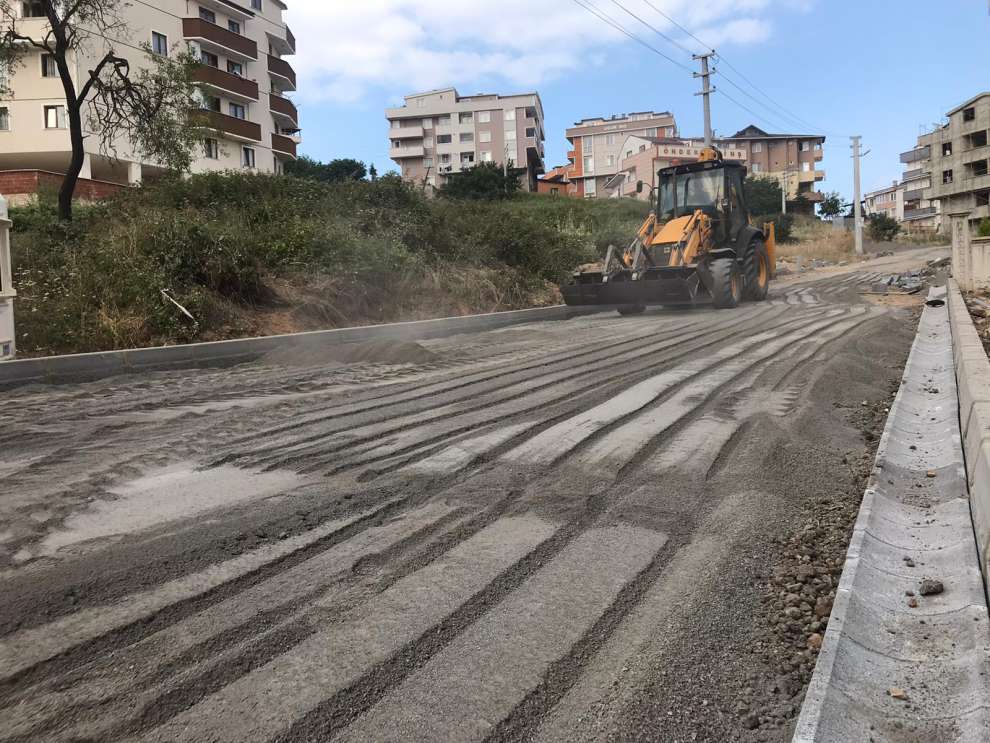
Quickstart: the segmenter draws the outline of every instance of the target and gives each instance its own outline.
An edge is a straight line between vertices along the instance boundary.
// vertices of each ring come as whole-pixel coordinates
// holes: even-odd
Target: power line
[[[633,12],[616,0],[609,0],[616,6],[645,26],[650,29],[673,45],[677,47],[687,54],[692,56],[693,52],[671,37],[665,34],[638,15]]]
[[[768,120],[763,116],[757,113],[734,98],[721,89],[716,91],[740,108],[744,110],[773,128],[776,128],[777,124]]]
[[[573,0],[577,5],[595,16],[610,26],[676,66],[688,72],[693,74],[693,70],[677,61],[652,45],[630,32],[598,8],[589,0]]]

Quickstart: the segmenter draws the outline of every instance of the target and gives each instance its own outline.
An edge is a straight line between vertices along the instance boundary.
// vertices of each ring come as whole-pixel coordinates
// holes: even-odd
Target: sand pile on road
[[[389,339],[382,339],[362,342],[326,345],[318,345],[315,341],[313,346],[277,349],[260,358],[263,363],[275,365],[327,365],[338,366],[365,363],[392,364],[426,364],[437,360],[438,356],[418,343]]]

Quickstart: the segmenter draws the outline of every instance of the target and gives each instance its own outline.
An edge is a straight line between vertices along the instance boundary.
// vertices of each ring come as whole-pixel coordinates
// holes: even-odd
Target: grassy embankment
[[[625,244],[641,222],[647,206],[636,201],[584,201],[524,194],[503,202],[461,202],[427,198],[393,178],[331,185],[289,177],[215,174],[153,184],[124,192],[105,203],[78,208],[72,225],[59,224],[51,200],[11,211],[15,229],[12,238],[19,352],[22,356],[89,351],[247,336],[530,307],[559,302],[556,284],[580,263],[597,258],[609,243]]]

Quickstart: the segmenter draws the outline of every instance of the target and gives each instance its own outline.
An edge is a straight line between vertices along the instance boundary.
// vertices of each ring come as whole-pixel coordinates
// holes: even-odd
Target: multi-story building
[[[877,214],[883,214],[899,222],[903,221],[904,207],[904,186],[895,180],[891,186],[869,192],[864,195],[864,215],[869,216]]]
[[[192,166],[194,172],[241,168],[262,172],[280,172],[286,162],[296,157],[299,127],[297,109],[285,94],[296,89],[296,73],[284,57],[295,53],[295,39],[282,18],[286,7],[281,0],[162,0],[119,4],[119,10],[128,35],[124,38],[96,39],[69,59],[77,90],[110,45],[122,56],[126,55],[134,71],[151,64],[142,46],[162,56],[187,48],[203,63],[195,73],[209,122]],[[28,49],[10,80],[13,98],[0,101],[0,192],[8,194],[32,192],[42,183],[59,183],[69,164],[71,150],[63,89],[51,57],[38,49]],[[144,161],[124,143],[118,144],[116,158],[102,154],[98,136],[89,136],[85,142],[86,153],[77,195],[99,195],[162,171],[157,164]],[[18,2],[18,30],[40,41],[49,27],[40,2]]]
[[[908,169],[902,173],[903,201],[903,212],[902,221],[908,231],[938,231],[942,225],[941,205],[938,199],[931,198],[931,190],[937,168],[934,161],[941,159],[940,129],[934,131],[920,135],[914,148],[900,154],[900,160]]]
[[[386,109],[386,117],[389,122],[390,156],[399,166],[403,178],[414,183],[439,187],[451,175],[482,162],[509,163],[526,173],[522,181],[525,190],[535,191],[537,176],[544,172],[544,115],[540,96],[536,92],[510,95],[484,94],[460,96],[454,87],[406,96],[403,107]]]
[[[627,136],[634,135],[656,138],[677,138],[677,126],[673,115],[669,112],[638,112],[603,118],[583,119],[567,130],[565,135],[571,146],[567,156],[570,164],[569,177],[574,184],[574,195],[589,198],[608,197],[612,194],[604,187],[621,171],[622,148]]]
[[[795,212],[813,213],[815,204],[821,201],[824,196],[816,190],[816,184],[825,179],[825,172],[818,167],[824,156],[823,147],[826,137],[818,135],[788,134],[771,134],[751,125],[731,136],[720,140],[726,145],[735,147],[747,153],[746,159],[750,175],[776,179],[786,191],[788,211]]]
[[[984,92],[959,105],[947,113],[948,122],[930,134],[930,185],[925,188],[924,195],[928,200],[939,204],[941,216],[968,210],[971,224],[975,225],[985,218],[990,218],[990,93]],[[948,228],[947,220],[942,219],[939,227]]]
[[[648,201],[652,190],[657,187],[657,174],[659,170],[668,166],[696,162],[705,145],[703,139],[684,139],[647,137],[633,135],[627,137],[620,148],[621,161],[619,173],[610,181],[605,184],[605,191],[612,197],[630,197]],[[746,163],[746,149],[735,147],[731,142],[718,140],[714,143],[719,147],[724,158],[731,161]],[[638,181],[643,181],[645,188],[637,194],[636,188]]]

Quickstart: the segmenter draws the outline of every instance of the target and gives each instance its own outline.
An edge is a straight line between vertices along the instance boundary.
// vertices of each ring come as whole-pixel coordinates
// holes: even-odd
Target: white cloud
[[[303,99],[354,103],[376,88],[399,101],[404,94],[453,84],[469,94],[486,89],[531,88],[594,63],[604,49],[616,44],[633,42],[569,0],[289,0],[288,21],[298,39],[298,55],[293,62],[300,78],[300,95]],[[698,47],[648,5],[653,4],[692,29],[709,44],[756,43],[770,36],[772,10],[795,0],[622,0],[622,5],[691,48]],[[609,0],[581,0],[594,5],[645,40],[689,64],[687,55],[663,41]]]

